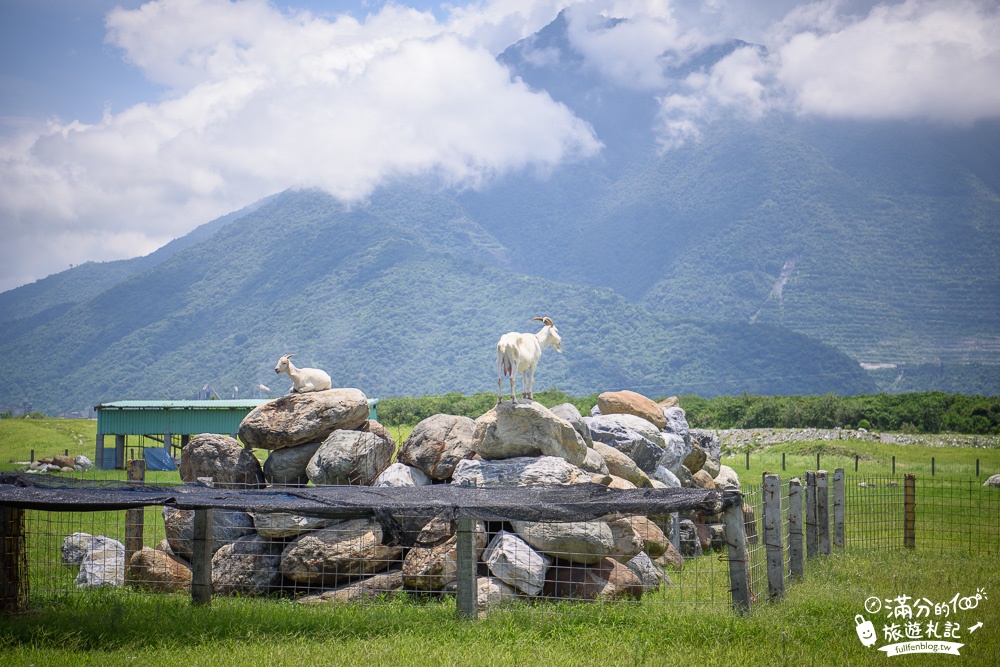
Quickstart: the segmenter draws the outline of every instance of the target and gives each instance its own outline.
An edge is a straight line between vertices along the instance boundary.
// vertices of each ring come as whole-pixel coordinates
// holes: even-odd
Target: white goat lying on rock
[[[561,353],[560,346],[562,341],[552,320],[548,317],[536,318],[531,321],[541,321],[544,326],[537,334],[511,332],[503,335],[497,345],[498,397],[498,406],[502,401],[502,381],[504,376],[510,376],[511,398],[514,402],[515,374],[522,373],[522,397],[532,399],[533,377],[544,346],[551,345],[557,353]]]
[[[288,393],[302,393],[320,391],[331,388],[331,377],[321,369],[307,368],[296,368],[289,359],[295,354],[281,356],[275,368],[276,374],[285,373],[291,377],[293,384]]]

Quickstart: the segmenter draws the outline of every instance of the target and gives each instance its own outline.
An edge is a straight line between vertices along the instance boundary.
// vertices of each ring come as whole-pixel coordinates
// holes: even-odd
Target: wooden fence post
[[[789,546],[790,576],[801,580],[804,576],[804,566],[802,512],[802,493],[801,482],[797,477],[789,481],[789,531],[788,538]]]
[[[191,587],[192,603],[196,605],[205,605],[210,603],[212,591],[212,551],[213,541],[212,536],[213,510],[209,508],[199,508],[194,511],[194,533],[191,566],[192,564],[192,583]]]
[[[833,478],[834,486],[834,523],[835,527],[834,538],[834,545],[839,548],[845,548],[845,475],[843,467],[835,470]]]
[[[783,559],[784,553],[782,530],[781,491],[780,476],[772,474],[764,474],[762,484],[763,506],[764,541],[766,553],[769,594],[769,601],[780,601],[785,596]]]
[[[816,473],[813,471],[807,471],[806,476],[806,548],[807,558],[814,558],[818,552],[817,522],[816,505]]]
[[[733,608],[737,613],[744,614],[751,612],[751,598],[749,578],[749,561],[746,546],[742,498],[724,511],[724,520]]]
[[[25,528],[25,513],[24,509],[8,506],[0,506],[0,615],[6,616],[23,612],[27,608],[29,592],[28,570]]]
[[[145,508],[141,507],[126,510],[125,529],[125,551],[126,583],[128,583],[129,564],[133,555],[142,549],[144,538],[144,518]],[[127,472],[127,481],[130,486],[143,486],[145,477],[145,461],[141,459],[128,461],[126,468]]]
[[[824,470],[817,470],[816,475],[816,515],[818,546],[818,553],[827,555],[831,553],[829,510],[829,487],[828,472]]]
[[[456,600],[457,614],[459,618],[472,619],[477,618],[477,560],[475,552],[475,520],[470,518],[459,518],[457,529],[457,581]]]
[[[915,549],[915,480],[915,474],[909,473],[904,476],[904,548]]]

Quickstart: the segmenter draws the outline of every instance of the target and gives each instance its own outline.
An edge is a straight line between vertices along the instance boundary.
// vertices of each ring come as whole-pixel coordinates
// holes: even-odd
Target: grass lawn
[[[942,602],[984,590],[989,598],[973,610],[954,613],[947,619],[960,625],[961,658],[927,655],[905,656],[890,664],[929,665],[951,660],[963,665],[995,665],[1000,652],[1000,575],[994,559],[959,555],[937,556],[919,552],[851,550],[808,561],[806,581],[792,586],[784,603],[762,605],[746,618],[722,610],[669,605],[655,601],[632,604],[546,603],[500,609],[477,621],[457,621],[453,601],[417,602],[390,601],[367,606],[325,605],[314,607],[262,600],[214,599],[210,607],[194,608],[184,596],[154,597],[115,591],[82,597],[68,596],[29,616],[0,621],[0,650],[7,665],[132,665],[174,667],[178,664],[221,665],[464,665],[671,665],[675,664],[766,665],[883,665],[888,658],[876,648],[888,643],[880,637],[876,647],[864,647],[855,633],[855,615],[862,614],[874,621],[880,635],[887,620],[864,611],[867,598],[894,599],[902,595]],[[978,622],[983,626],[970,635],[968,629]]]

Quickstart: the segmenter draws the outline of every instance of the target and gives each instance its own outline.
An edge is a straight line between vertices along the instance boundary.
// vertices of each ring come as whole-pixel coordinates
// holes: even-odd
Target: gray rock
[[[355,519],[303,535],[287,545],[282,554],[280,568],[283,575],[295,582],[328,586],[340,585],[360,577],[386,570],[398,562],[402,555],[402,549],[397,546],[387,546],[382,543],[383,536],[381,527],[378,522],[371,519]]]
[[[665,488],[682,488],[682,484],[680,480],[673,472],[662,466],[658,466],[650,476],[651,479],[664,485]]]
[[[267,482],[274,485],[284,485],[305,486],[309,481],[306,471],[306,467],[314,454],[322,444],[322,442],[313,442],[271,451],[264,463],[263,472]]]
[[[604,475],[610,474],[607,464],[603,457],[592,448],[588,448],[586,455],[583,462],[580,466],[585,471],[597,474]]]
[[[683,484],[681,469],[683,462],[691,452],[691,447],[690,443],[680,436],[676,434],[668,433],[663,434],[664,447],[663,452],[657,462],[657,465],[665,467],[679,477]]]
[[[988,487],[995,487],[1000,488],[1000,474],[996,474],[991,476],[984,482],[983,486]]]
[[[464,484],[476,487],[492,487],[586,483],[591,481],[591,475],[587,472],[560,457],[547,456],[543,457],[523,457],[493,461],[484,461],[462,460],[456,468],[452,480],[452,484]]]
[[[194,510],[180,510],[164,505],[163,512],[166,538],[173,553],[187,560],[191,559],[193,547],[194,527]],[[254,528],[253,520],[247,512],[215,509],[212,513],[212,523],[213,553],[224,545],[253,532]]]
[[[721,470],[721,462],[717,459],[711,457],[707,457],[702,467],[702,471],[706,472],[713,479],[718,476]]]
[[[403,582],[406,587],[419,590],[432,591],[442,590],[457,581],[458,559],[457,536],[452,536],[442,543],[432,547],[417,546],[408,550],[403,563]],[[477,522],[474,539],[477,559],[481,556],[486,546],[487,536],[484,522]]]
[[[668,584],[672,583],[660,567],[655,564],[650,556],[643,552],[641,552],[624,564],[636,575],[640,582],[644,593],[656,590],[664,583]]]
[[[686,419],[686,413],[679,405],[673,407],[663,408],[662,411],[666,419],[667,423],[663,430],[664,432],[674,434],[683,438],[688,448],[690,448],[691,442],[690,428]]]
[[[705,451],[708,458],[713,459],[717,461],[721,459],[721,447],[719,438],[716,432],[702,429],[689,429],[692,444],[696,443]]]
[[[104,536],[96,536],[90,543],[84,556],[80,562],[80,570],[75,582],[78,588],[86,588],[108,586],[123,586],[125,582],[126,567],[125,558],[125,547],[121,542]]]
[[[252,453],[244,448],[234,439],[226,435],[214,434],[202,434],[194,437],[182,449],[179,469],[181,481],[191,483],[202,477],[212,478],[215,488],[239,488],[252,489],[264,487],[266,483],[263,471],[258,461]]]
[[[64,564],[71,565],[79,565],[85,556],[91,544],[96,537],[86,532],[76,532],[66,537],[63,541],[61,548],[61,559]]]
[[[220,548],[212,557],[212,581],[213,591],[217,594],[265,595],[281,587],[282,576],[280,570],[281,555],[284,546],[283,542],[270,539],[257,534],[252,534],[240,538],[235,541]]]
[[[626,562],[642,551],[644,542],[642,538],[635,529],[631,521],[626,517],[618,517],[614,519],[609,519],[607,523],[612,532],[614,540],[614,549],[608,556],[619,562]]]
[[[550,408],[552,413],[570,423],[582,438],[588,447],[592,447],[593,443],[589,428],[576,406],[570,403],[563,403]]]
[[[681,519],[679,523],[680,553],[684,558],[700,557],[704,554],[696,526],[690,519]]]
[[[468,417],[439,414],[423,420],[416,425],[410,435],[401,447],[397,458],[399,462],[418,468],[434,479],[443,480],[449,479],[459,461],[472,458],[475,452],[473,442],[475,422]]]
[[[278,539],[294,537],[313,530],[328,527],[334,520],[324,518],[301,516],[288,513],[269,513],[255,512],[251,514],[256,531],[260,536],[271,539]]]
[[[656,468],[657,463],[663,455],[666,444],[662,433],[648,421],[634,415],[624,414],[618,414],[586,418],[594,442],[600,442],[614,448],[628,456],[643,472],[650,473]]]
[[[534,596],[541,592],[545,583],[545,574],[552,560],[535,550],[515,534],[500,530],[487,547],[483,555],[483,559],[493,576],[529,596]]]
[[[79,455],[74,458],[74,467],[79,469],[82,471],[86,471],[92,469],[94,466],[93,462],[86,456],[82,455]]]
[[[274,450],[323,440],[336,429],[354,429],[363,425],[369,417],[367,398],[359,389],[345,388],[298,394],[291,394],[274,400],[257,407],[244,418],[239,427],[239,439],[249,447]]]
[[[539,403],[529,400],[518,400],[502,403],[477,419],[473,443],[474,451],[485,460],[507,459],[528,456],[558,456],[577,466],[583,463],[588,448],[586,443],[569,422],[558,417]]]
[[[431,485],[432,479],[421,469],[398,462],[392,464],[376,477],[372,486],[381,487],[409,487]]]
[[[504,602],[516,599],[518,593],[516,589],[505,582],[495,577],[477,577],[477,604],[479,609],[486,609]]]
[[[367,432],[338,430],[331,433],[317,450],[307,465],[306,473],[311,482],[316,485],[331,485],[344,484],[371,485],[378,476],[390,465],[395,449],[395,444],[374,433]]]
[[[677,477],[680,482],[682,488],[693,488],[695,485],[692,474],[690,472],[685,466],[679,464],[675,469],[671,470]]]
[[[511,523],[518,536],[538,551],[548,556],[572,562],[589,564],[596,563],[615,553],[615,535],[607,523],[603,521],[571,522],[565,523],[533,522],[513,520]]]

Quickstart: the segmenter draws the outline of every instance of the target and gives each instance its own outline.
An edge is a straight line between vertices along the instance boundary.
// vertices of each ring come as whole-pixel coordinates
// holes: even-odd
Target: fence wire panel
[[[760,485],[748,485],[743,488],[743,506],[750,590],[750,601],[752,605],[758,600],[765,600],[768,596],[768,587],[765,544],[760,533],[763,529],[763,496]]]
[[[887,475],[870,475],[845,477],[845,546],[854,546],[876,549],[894,549],[903,547],[904,523],[904,490],[902,477]]]
[[[982,554],[1000,554],[1000,489],[986,486],[979,480],[948,480],[922,476],[915,480],[915,549],[939,552],[960,552]]]

